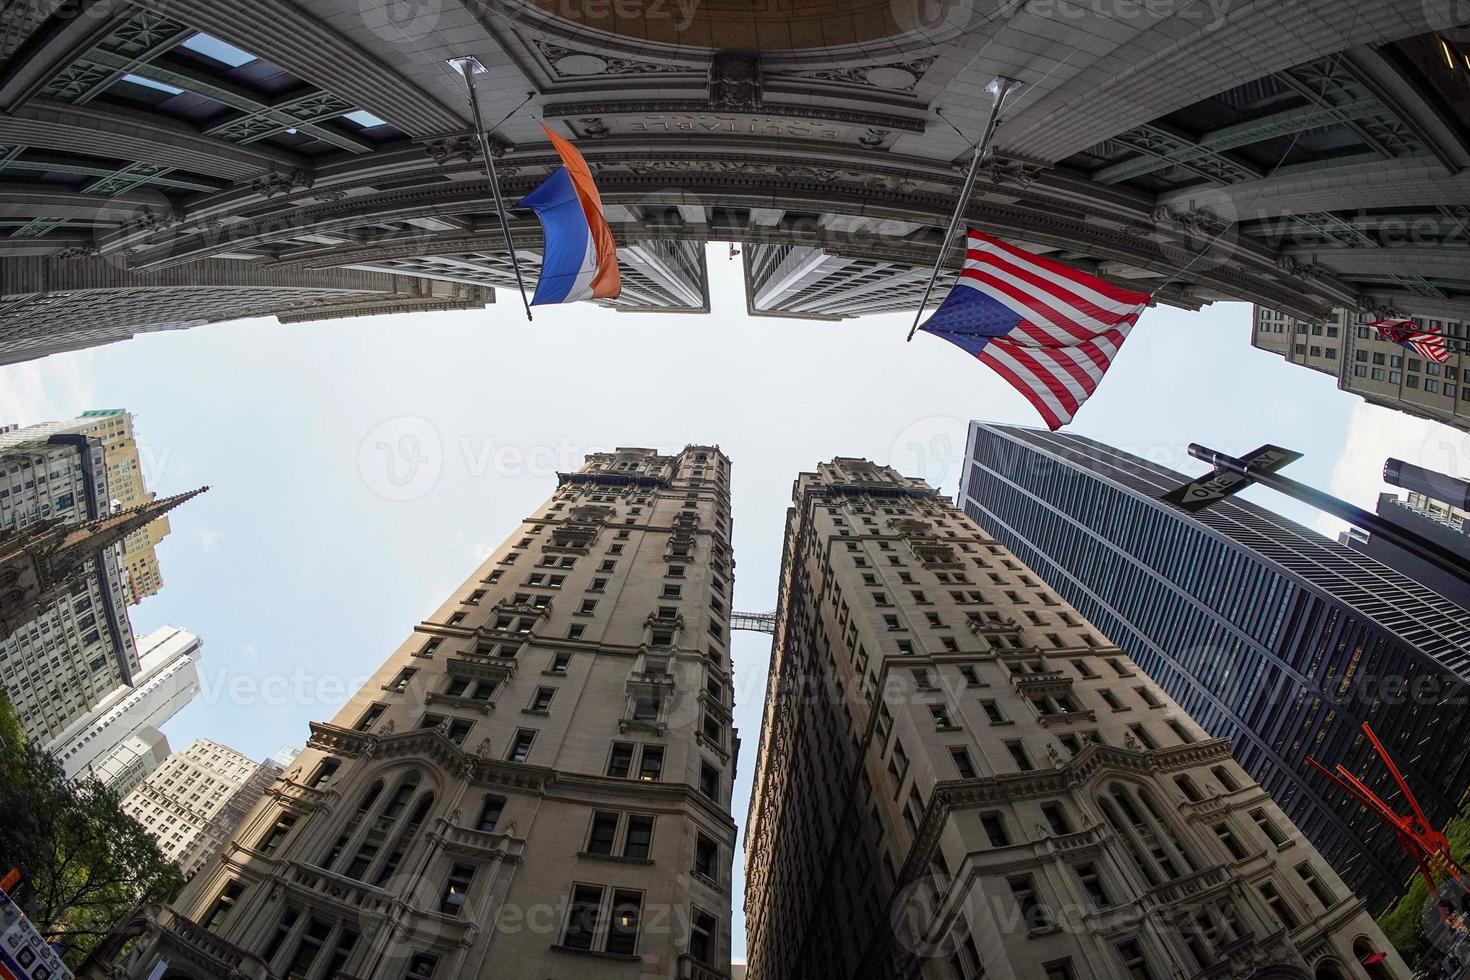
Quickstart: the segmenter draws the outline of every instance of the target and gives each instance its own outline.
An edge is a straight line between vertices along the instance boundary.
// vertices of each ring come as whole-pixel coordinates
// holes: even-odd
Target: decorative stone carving
[[[478,758],[488,760],[492,758],[492,749],[490,737],[487,737],[482,739],[477,748],[475,754]]]
[[[100,254],[100,250],[95,246],[72,246],[59,251],[52,256],[57,259],[67,261],[96,256]]]
[[[1027,187],[1039,177],[1043,170],[1041,166],[1016,159],[992,157],[982,162],[981,172],[993,184],[1011,184],[1023,188]]]
[[[308,189],[314,184],[314,177],[302,170],[298,169],[288,174],[272,171],[253,181],[251,189],[267,198],[271,198],[279,194],[288,194],[297,189]]]
[[[441,166],[453,157],[458,157],[465,162],[472,162],[478,155],[477,140],[469,135],[461,134],[459,135],[431,138],[424,141],[425,150],[435,163]]]
[[[577,120],[582,127],[582,134],[588,138],[596,140],[604,139],[612,133],[611,128],[599,117],[584,117]]]
[[[762,73],[758,55],[746,52],[723,51],[716,54],[710,65],[708,79],[708,101],[712,109],[729,112],[759,112],[762,104]]]
[[[899,92],[910,92],[937,59],[931,56],[909,61],[895,62],[869,66],[821,69],[781,73],[784,77],[791,77],[838,82]]]
[[[1176,210],[1166,205],[1154,209],[1151,216],[1158,226],[1170,226],[1179,231],[1190,234],[1209,235],[1217,235],[1226,230],[1230,225],[1208,208],[1192,204],[1187,210]]]
[[[1316,280],[1321,278],[1323,271],[1321,267],[1314,263],[1300,261],[1293,256],[1281,255],[1276,258],[1276,268],[1287,276],[1301,279]]]
[[[534,44],[554,74],[562,78],[588,77],[607,74],[613,75],[662,74],[680,73],[693,74],[701,70],[691,64],[663,63],[609,56],[605,54],[579,50],[537,39]]]
[[[891,134],[890,130],[877,127],[868,127],[866,131],[863,135],[858,137],[859,144],[871,148],[878,148],[882,146],[886,138]]]

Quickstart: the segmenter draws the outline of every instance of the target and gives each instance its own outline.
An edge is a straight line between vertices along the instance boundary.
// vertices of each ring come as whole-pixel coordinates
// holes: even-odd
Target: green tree
[[[0,693],[0,847],[0,874],[13,865],[21,870],[24,879],[13,895],[42,934],[60,946],[65,960],[75,967],[116,925],[151,904],[171,899],[183,882],[177,867],[165,860],[153,839],[138,823],[121,810],[119,796],[95,778],[69,782],[59,761],[38,749],[25,745],[11,707]]]

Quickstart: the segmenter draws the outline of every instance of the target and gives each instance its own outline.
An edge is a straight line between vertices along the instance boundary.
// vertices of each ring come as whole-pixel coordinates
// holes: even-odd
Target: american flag
[[[1070,421],[1098,384],[1150,298],[1149,294],[1120,288],[1098,278],[971,229],[967,233],[967,258],[951,293],[920,329],[952,342],[991,367],[1033,404],[1053,431]]]
[[[1379,336],[1438,363],[1445,363],[1449,356],[1440,328],[1431,324],[1421,328],[1410,319],[1372,321],[1369,325],[1375,328]]]

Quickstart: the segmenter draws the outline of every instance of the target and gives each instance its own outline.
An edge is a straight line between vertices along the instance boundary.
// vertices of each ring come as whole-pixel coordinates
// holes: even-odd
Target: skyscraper
[[[1281,355],[1287,361],[1334,377],[1340,389],[1363,397],[1364,401],[1470,431],[1470,363],[1463,351],[1470,340],[1470,317],[1451,311],[1448,316],[1438,312],[1413,318],[1418,327],[1435,329],[1445,335],[1450,358],[1441,365],[1382,337],[1368,323],[1379,318],[1376,314],[1338,309],[1319,322],[1304,321],[1282,311],[1256,305],[1253,310],[1252,343],[1256,348]],[[1437,309],[1434,299],[1408,301],[1413,311]]]
[[[1470,562],[1470,513],[1416,492],[1410,492],[1401,497],[1391,493],[1380,493],[1376,508],[1377,515],[1421,537],[1432,540]],[[1453,574],[1410,553],[1382,537],[1353,528],[1340,534],[1338,541],[1362,552],[1427,586],[1470,611],[1470,580]]]
[[[1470,694],[1470,623],[1461,607],[1377,561],[1240,498],[1226,500],[1192,517],[1156,499],[1188,479],[1179,473],[1080,436],[972,422],[960,495],[963,509],[1123,649],[1210,734],[1232,741],[1235,757],[1376,913],[1396,898],[1411,869],[1384,826],[1307,768],[1306,757],[1345,764],[1388,800],[1398,794],[1359,730],[1368,721],[1400,765],[1431,818],[1440,826],[1458,812],[1470,787],[1470,762],[1462,748],[1470,736],[1470,717],[1462,708]]]
[[[57,736],[119,685],[130,683],[137,669],[137,652],[126,609],[127,597],[116,547],[100,550],[89,564],[90,575],[36,615],[26,612],[28,621],[12,631],[0,628],[0,685],[4,685],[28,738],[44,744]],[[101,441],[83,434],[87,423],[73,420],[0,431],[0,532],[7,544],[52,520],[74,525],[106,515],[110,509],[105,456]]]
[[[229,845],[199,872],[127,968],[144,977],[160,959],[193,962],[202,975],[230,967],[250,977],[351,975],[362,980],[485,976],[717,978],[729,973],[730,864],[736,839],[729,800],[738,747],[732,725],[729,623],[732,574],[729,462],[716,447],[691,446],[669,456],[641,448],[591,455],[430,618],[420,624],[330,723],[315,723],[306,749],[240,826]]]
[[[169,758],[122,799],[122,809],[154,836],[165,858],[177,864],[187,878],[193,875],[227,843],[239,824],[285,770],[273,759],[260,764],[233,749],[202,738]]]
[[[788,515],[775,640],[747,834],[747,924],[751,980],[924,977],[966,980],[989,976],[1065,980],[1100,977],[1312,976],[1334,980],[1363,976],[1356,964],[1386,951],[1368,976],[1407,979],[1407,970],[1355,898],[1262,789],[1231,760],[1227,741],[1210,737],[1133,662],[1004,546],[925,484],[861,459],[839,458],[797,478]]]
[[[131,413],[120,408],[84,411],[79,417],[89,422],[84,432],[101,440],[107,462],[109,491],[114,506],[130,508],[154,499],[156,495],[147,487]],[[170,531],[168,519],[164,517],[133,533],[123,542],[122,555],[130,604],[137,604],[142,598],[156,594],[162,586],[163,580],[155,548]]]
[[[197,660],[203,644],[197,636],[175,627],[166,626],[138,639],[139,667],[132,684],[119,686],[45,748],[60,760],[69,779],[92,773],[125,795],[127,790],[117,781],[136,782],[168,755],[167,742],[156,730],[190,701],[199,691]],[[133,740],[142,734],[144,749]]]

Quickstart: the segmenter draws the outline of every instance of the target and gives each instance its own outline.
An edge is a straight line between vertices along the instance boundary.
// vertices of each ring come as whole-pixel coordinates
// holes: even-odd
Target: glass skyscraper
[[[1461,607],[1369,557],[1237,497],[1192,517],[1156,499],[1189,477],[1084,437],[975,422],[970,427],[960,506],[1124,650],[1212,735],[1232,739],[1236,759],[1261,784],[1376,913],[1394,900],[1411,869],[1387,830],[1305,765],[1306,757],[1347,765],[1392,805],[1407,809],[1359,729],[1367,720],[1391,752],[1432,820],[1441,825],[1463,805],[1470,782],[1470,682],[1470,623]]]

